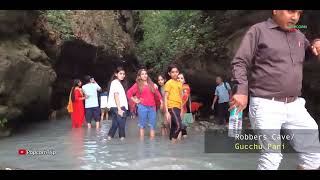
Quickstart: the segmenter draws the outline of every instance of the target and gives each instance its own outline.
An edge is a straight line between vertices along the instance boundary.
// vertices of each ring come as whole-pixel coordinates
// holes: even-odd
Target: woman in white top
[[[126,87],[125,75],[125,71],[122,67],[118,67],[114,73],[110,86],[108,101],[108,108],[110,109],[112,120],[112,125],[109,131],[108,135],[108,139],[111,140],[114,136],[118,128],[119,128],[119,138],[124,141],[125,135],[125,126],[128,107],[128,103],[124,87]]]

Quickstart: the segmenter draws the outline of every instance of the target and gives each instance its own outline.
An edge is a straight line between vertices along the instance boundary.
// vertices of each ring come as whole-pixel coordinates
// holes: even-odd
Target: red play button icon
[[[27,154],[27,150],[25,149],[19,149],[18,152],[19,155],[26,155]]]

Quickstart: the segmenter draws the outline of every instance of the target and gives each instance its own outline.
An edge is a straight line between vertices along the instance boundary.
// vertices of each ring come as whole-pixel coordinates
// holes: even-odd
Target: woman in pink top
[[[160,92],[159,92],[157,87],[148,76],[146,69],[140,69],[137,75],[136,82],[127,92],[127,96],[129,100],[131,100],[137,104],[138,110],[138,114],[139,120],[138,125],[140,128],[140,138],[143,139],[144,137],[144,129],[146,126],[147,120],[149,120],[150,132],[150,139],[153,139],[155,135],[156,123],[156,110],[160,103],[160,108],[164,107],[163,106],[162,98]]]

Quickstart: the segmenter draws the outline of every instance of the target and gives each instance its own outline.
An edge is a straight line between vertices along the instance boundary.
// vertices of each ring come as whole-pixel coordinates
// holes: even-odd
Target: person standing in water
[[[125,77],[125,70],[121,67],[117,67],[111,79],[108,102],[108,108],[110,109],[112,120],[112,125],[109,130],[108,135],[108,140],[111,140],[112,137],[113,139],[115,134],[117,130],[118,128],[119,130],[119,136],[120,140],[124,140],[125,138],[125,127],[128,108],[128,103],[125,91],[125,89],[127,85]]]
[[[96,122],[96,128],[99,129],[100,127],[100,109],[98,99],[98,91],[101,91],[101,87],[97,84],[93,77],[89,76],[87,76],[85,77],[86,83],[82,88],[86,98],[85,101],[85,116],[87,123],[88,128],[91,128],[91,119],[93,118]]]
[[[219,124],[226,125],[228,126],[229,114],[228,110],[229,106],[230,97],[232,97],[232,93],[230,85],[228,82],[224,82],[221,76],[217,76],[216,79],[216,83],[217,85],[215,90],[215,94],[211,108],[214,110],[216,101],[218,100],[218,104],[216,110],[217,108],[218,122]]]
[[[102,89],[102,93],[100,95],[100,100],[101,116],[101,121],[105,120],[104,119],[104,116],[106,116],[106,120],[108,120],[108,110],[107,106],[108,100],[108,96],[107,87],[103,87]]]
[[[81,89],[82,83],[79,79],[75,79],[74,82],[73,86],[71,90],[71,96],[73,112],[71,112],[72,128],[81,128],[83,124],[84,120],[84,106],[83,102],[85,98]]]
[[[189,102],[189,98],[191,98],[190,93],[191,90],[190,89],[189,85],[187,84],[183,73],[181,73],[178,75],[178,79],[183,85],[183,90],[182,103],[183,105],[182,114],[181,118],[183,119],[184,118],[184,114],[188,112],[188,107],[186,106],[189,106],[189,110],[191,113],[191,104]],[[187,128],[186,124],[182,124],[183,126],[181,130],[181,135],[185,138],[187,137],[187,133],[186,128]],[[180,140],[180,137],[179,138]]]
[[[169,66],[167,72],[169,76],[171,79],[166,82],[165,87],[165,96],[164,100],[165,110],[165,116],[167,120],[171,122],[171,125],[169,139],[172,140],[172,143],[175,143],[182,128],[182,119],[181,121],[183,105],[182,102],[182,91],[183,93],[182,83],[178,80],[179,70],[177,66],[173,64]]]
[[[128,99],[133,101],[137,104],[139,121],[138,125],[140,129],[140,138],[143,139],[144,137],[144,130],[146,126],[147,121],[149,121],[150,127],[150,139],[153,139],[155,137],[156,123],[157,120],[156,115],[157,108],[156,105],[160,103],[160,107],[163,107],[163,104],[161,95],[156,86],[152,81],[148,75],[146,69],[140,69],[137,74],[136,83],[128,90],[127,95]]]
[[[169,135],[170,126],[170,122],[166,120],[164,116],[164,112],[165,112],[163,108],[157,110],[157,127],[160,127],[161,131],[161,135],[164,136]],[[158,75],[157,80],[160,87],[159,89],[162,97],[162,101],[164,102],[164,98],[165,94],[164,87],[166,80],[164,76],[162,75]]]

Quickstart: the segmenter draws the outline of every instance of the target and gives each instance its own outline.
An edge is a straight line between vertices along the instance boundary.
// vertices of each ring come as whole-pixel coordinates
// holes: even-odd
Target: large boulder
[[[35,45],[30,42],[30,37],[26,34],[14,34],[13,32],[9,32],[13,36],[10,38],[3,38],[0,42],[0,118],[6,118],[9,120],[8,125],[14,125],[10,120],[23,118],[23,115],[32,114],[36,112],[40,116],[44,117],[50,102],[51,88],[52,83],[56,80],[56,74],[50,65],[47,55]]]
[[[31,37],[26,31],[31,28],[36,16],[34,12],[20,11],[0,11],[0,24],[1,22],[0,35],[1,38],[0,43],[0,120],[5,118],[9,121],[4,125],[10,129],[22,121],[35,118],[44,118],[50,102],[51,86],[56,78],[56,74],[50,65],[49,59],[47,55],[30,41]],[[9,135],[8,130],[1,127],[2,135]]]

